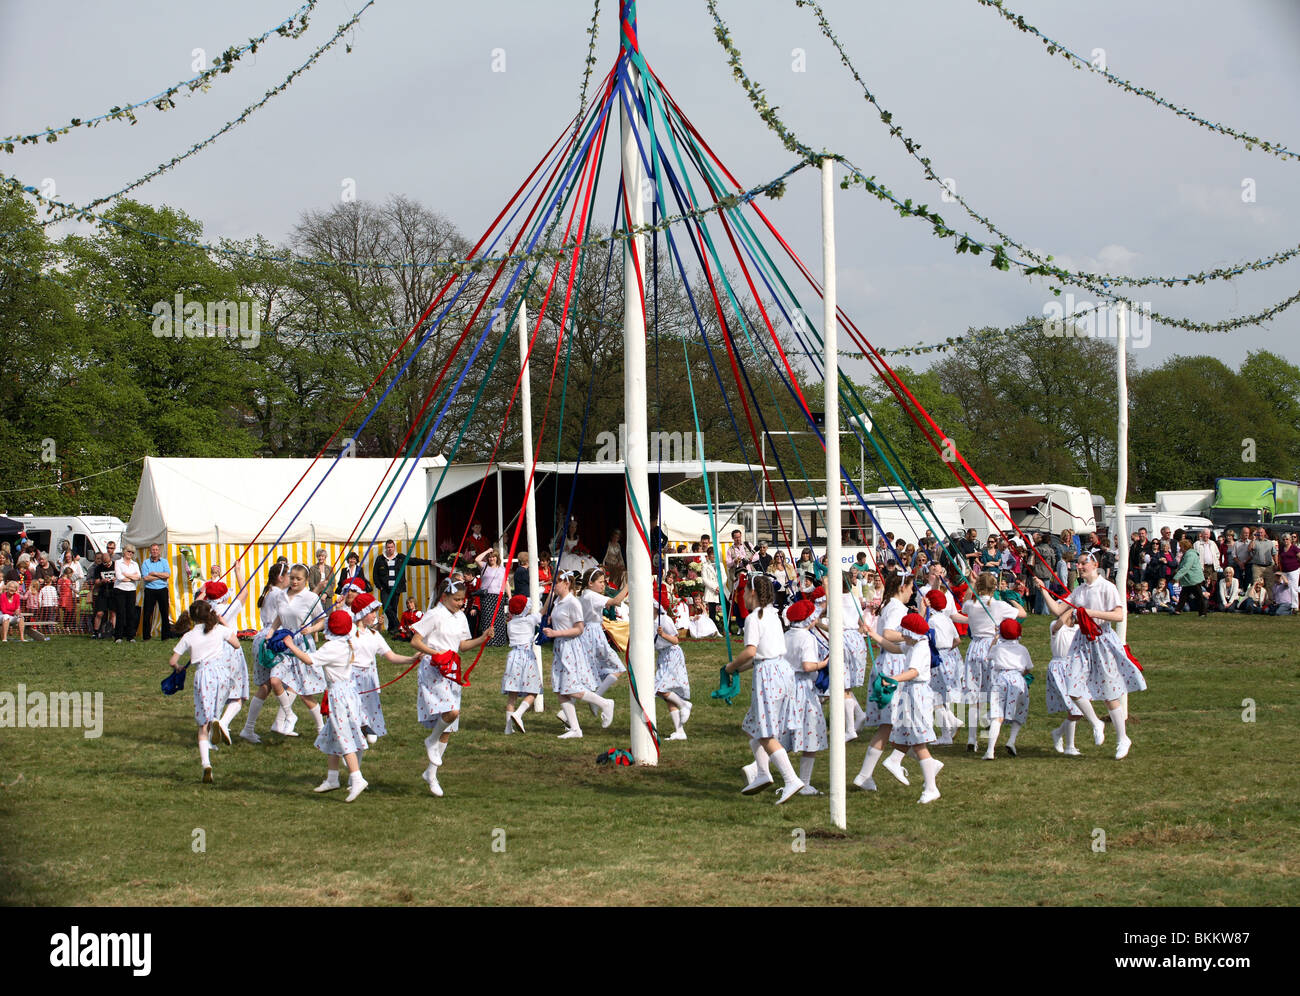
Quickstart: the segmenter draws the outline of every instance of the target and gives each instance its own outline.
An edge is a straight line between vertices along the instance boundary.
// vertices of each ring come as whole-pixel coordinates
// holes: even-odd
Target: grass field
[[[750,759],[739,726],[748,696],[729,707],[708,698],[725,654],[721,643],[687,645],[696,708],[684,742],[664,742],[658,768],[596,766],[597,752],[628,744],[626,683],[618,686],[619,715],[608,732],[591,720],[583,740],[561,741],[554,709],[530,714],[529,734],[505,737],[499,683],[505,652],[491,650],[477,669],[441,773],[446,798],[432,799],[420,777],[424,764],[413,674],[383,694],[390,731],[362,763],[370,788],[351,806],[341,792],[313,795],[326,765],[307,735],[291,741],[269,733],[270,709],[260,722],[261,747],[240,742],[214,755],[215,785],[201,785],[190,690],[168,699],[158,691],[170,647],[157,643],[117,646],[75,638],[0,647],[0,691],[103,691],[103,736],[89,740],[77,729],[0,729],[0,901],[7,905],[664,904],[1293,904],[1300,900],[1300,841],[1296,833],[1300,777],[1300,622],[1284,618],[1134,618],[1129,634],[1152,689],[1131,699],[1133,751],[1124,762],[1113,761],[1113,731],[1102,749],[1080,736],[1081,759],[1053,753],[1040,678],[1018,759],[979,760],[961,747],[939,748],[941,801],[919,807],[919,772],[908,789],[878,771],[879,793],[848,792],[848,832],[833,828],[826,797],[797,797],[778,809],[773,794],[743,798],[740,766]],[[1041,671],[1046,664],[1046,620],[1031,618],[1024,639]],[[850,777],[862,762],[866,737],[847,746]],[[813,782],[825,790],[829,764],[821,758]],[[1243,720],[1246,698],[1254,701],[1254,722]]]

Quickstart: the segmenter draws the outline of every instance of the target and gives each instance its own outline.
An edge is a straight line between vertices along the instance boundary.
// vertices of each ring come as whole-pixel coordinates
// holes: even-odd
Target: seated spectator
[[[409,596],[406,600],[406,609],[400,616],[400,625],[395,635],[399,639],[410,642],[412,635],[412,629],[415,623],[421,619],[424,613],[418,610],[416,600]]]
[[[1171,603],[1171,595],[1167,582],[1164,578],[1160,578],[1155,589],[1151,592],[1151,603],[1153,611],[1173,613],[1174,609]]]
[[[1217,597],[1213,606],[1219,611],[1231,612],[1237,610],[1243,597],[1239,582],[1235,576],[1235,569],[1230,566],[1224,568],[1223,574],[1217,586]]]
[[[1285,577],[1278,575],[1272,589],[1272,606],[1267,610],[1268,614],[1279,615],[1289,615],[1294,613],[1294,607],[1291,600],[1291,589]]]
[[[1240,605],[1240,611],[1249,614],[1261,614],[1267,612],[1267,592],[1262,577],[1252,582],[1248,588],[1245,596]]]
[[[1128,607],[1130,614],[1148,614],[1152,611],[1150,590],[1146,582],[1139,582],[1136,586],[1130,589]]]

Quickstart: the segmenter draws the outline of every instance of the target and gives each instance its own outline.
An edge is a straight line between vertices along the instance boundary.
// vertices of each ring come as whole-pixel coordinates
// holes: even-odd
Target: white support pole
[[[1115,627],[1121,643],[1127,643],[1127,581],[1129,553],[1125,509],[1128,485],[1128,400],[1126,347],[1128,308],[1126,304],[1120,304],[1117,319],[1117,427],[1118,431],[1117,448],[1117,481],[1115,531],[1114,541],[1117,546],[1117,567],[1115,583],[1120,595],[1121,605],[1125,607],[1125,615]]]
[[[641,236],[629,236],[623,247],[625,368],[626,473],[632,499],[646,521],[641,526],[649,535],[648,434],[646,362],[646,331],[643,304],[646,239]],[[628,665],[640,696],[640,708],[629,694],[632,754],[638,765],[657,765],[656,749],[641,715],[643,709],[655,722],[654,667],[654,634],[657,617],[651,590],[652,572],[650,553],[642,542],[630,503],[627,514],[627,565],[630,615]],[[630,227],[643,227],[645,180],[632,123],[624,106],[620,108],[621,162]],[[629,77],[633,86],[639,86],[639,72],[629,64]]]
[[[840,459],[835,241],[833,210],[833,160],[825,157],[821,163],[821,205],[823,236],[822,244],[823,258],[824,417],[827,543],[826,561],[828,572],[825,582],[828,625],[830,710],[829,749],[830,808],[832,822],[841,829],[846,829],[846,807],[845,714],[843,706],[844,670],[844,614],[842,597]]]
[[[524,483],[526,487],[533,469],[533,453],[530,366],[528,355],[529,338],[526,303],[521,301],[518,317],[519,347],[522,374],[520,401],[524,474]],[[527,548],[529,552],[528,572],[530,599],[530,611],[537,611],[541,602],[539,571],[539,551],[536,522],[535,487],[528,489],[524,510]],[[542,666],[542,653],[540,645],[533,643],[533,651],[540,673],[544,673]],[[543,694],[538,694],[534,701],[534,710],[540,712],[544,709]]]
[[[505,545],[504,536],[506,525],[504,517],[502,469],[498,463],[496,475],[497,479],[496,483],[498,522],[499,537],[496,544],[501,564],[505,565],[505,558],[508,552],[508,546]]]

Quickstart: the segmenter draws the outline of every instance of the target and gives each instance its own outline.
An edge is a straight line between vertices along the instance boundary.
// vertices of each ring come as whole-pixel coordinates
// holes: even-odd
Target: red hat
[[[939,589],[933,589],[926,593],[925,598],[932,608],[938,611],[944,610],[947,606],[947,598],[944,592]]]
[[[509,612],[513,615],[519,615],[524,613],[528,607],[529,599],[527,595],[521,594],[517,594],[510,598],[508,605]]]
[[[353,627],[353,618],[351,613],[343,609],[338,609],[329,614],[327,626],[330,638],[341,638],[349,636]]]
[[[215,601],[224,597],[228,592],[228,587],[224,582],[218,581],[210,581],[205,583],[204,588],[204,594],[206,599],[210,601]]]
[[[345,594],[349,588],[355,589],[356,591],[363,592],[365,591],[365,583],[357,578],[352,578],[342,587]]]
[[[788,607],[786,611],[786,618],[791,623],[797,623],[806,620],[813,615],[815,611],[815,607],[812,602],[806,599],[797,600]]]
[[[355,598],[351,604],[352,609],[352,613],[355,619],[361,619],[380,608],[378,599],[372,594],[368,593],[363,593]]]
[[[814,600],[826,598],[826,590],[823,585],[819,585],[813,589],[810,594]]]
[[[905,615],[901,621],[900,625],[902,629],[910,632],[919,636],[925,636],[929,631],[929,627],[924,617],[917,613],[912,612]]]
[[[963,600],[969,591],[969,586],[964,582],[953,587],[952,591],[954,595],[959,601]]]
[[[1005,619],[1000,623],[999,632],[1002,638],[1008,640],[1014,640],[1019,639],[1022,633],[1022,627],[1018,620],[1014,619]]]

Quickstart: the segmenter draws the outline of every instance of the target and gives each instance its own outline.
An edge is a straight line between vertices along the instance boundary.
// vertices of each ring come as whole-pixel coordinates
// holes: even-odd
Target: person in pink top
[[[6,583],[0,597],[0,642],[8,642],[8,635],[11,624],[17,622],[20,642],[29,642],[25,636],[24,623],[22,612],[22,599],[19,588],[19,582],[15,580]]]

